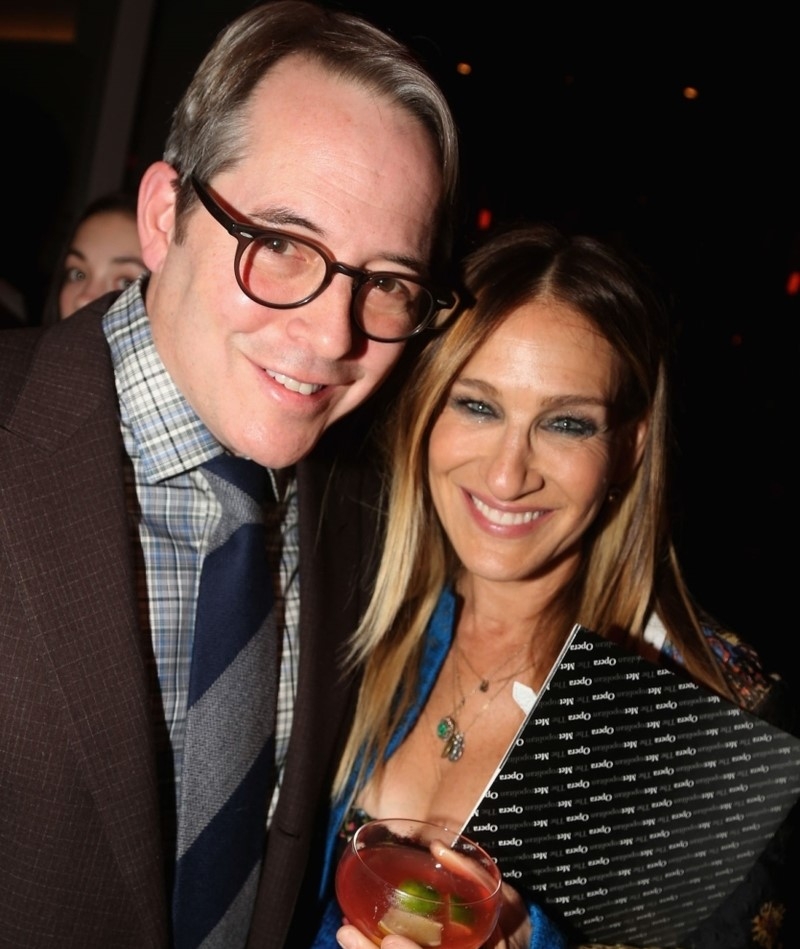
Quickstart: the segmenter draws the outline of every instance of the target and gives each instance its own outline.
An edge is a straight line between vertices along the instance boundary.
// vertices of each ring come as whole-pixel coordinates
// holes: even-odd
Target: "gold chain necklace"
[[[457,653],[453,665],[454,694],[460,693],[461,697],[452,711],[441,719],[436,726],[437,737],[445,743],[441,756],[455,763],[463,756],[466,733],[499,695],[510,681],[532,667],[534,663],[530,662],[500,680],[495,691],[486,701],[466,727],[461,728],[456,717],[466,703],[467,699],[478,691],[487,692],[491,681],[478,675],[479,682],[467,695],[463,691],[458,663],[458,653],[466,659],[461,649],[457,645]],[[522,651],[522,647],[501,664],[491,675],[492,678],[516,656]],[[470,670],[477,675],[471,665],[467,662]]]
[[[525,649],[528,644],[524,643],[520,647],[504,660],[502,664],[490,673],[488,678],[481,676],[473,667],[466,654],[458,643],[456,643],[456,648],[460,657],[466,664],[475,677],[479,680],[478,685],[471,695],[477,690],[483,692],[487,692],[494,677]]]
[[[529,646],[528,642],[523,642],[520,646],[504,659],[502,663],[489,673],[489,677],[484,677],[476,671],[460,644],[456,641],[454,644],[458,654],[478,681],[478,685],[473,689],[471,694],[478,690],[482,692],[487,692],[495,676],[507,666]]]

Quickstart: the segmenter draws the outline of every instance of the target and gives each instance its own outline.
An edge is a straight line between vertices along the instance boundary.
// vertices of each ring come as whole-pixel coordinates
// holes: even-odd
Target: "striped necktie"
[[[174,946],[178,949],[238,949],[246,944],[258,882],[265,839],[268,801],[274,786],[274,743],[278,664],[271,575],[268,567],[262,505],[268,490],[268,472],[256,463],[223,454],[202,467],[222,507],[222,517],[203,564],[198,594],[178,816],[176,873],[173,900]]]

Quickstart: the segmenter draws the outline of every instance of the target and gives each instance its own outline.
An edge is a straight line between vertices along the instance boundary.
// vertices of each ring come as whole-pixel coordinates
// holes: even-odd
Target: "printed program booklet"
[[[493,854],[507,879],[533,896],[574,938],[589,942],[678,946],[742,881],[800,795],[800,741],[678,674],[631,654],[581,626],[575,626],[541,693],[463,830]]]

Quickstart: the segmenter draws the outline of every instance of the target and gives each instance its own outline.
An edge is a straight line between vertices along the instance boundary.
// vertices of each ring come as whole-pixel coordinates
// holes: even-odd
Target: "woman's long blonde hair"
[[[453,580],[459,564],[436,515],[427,480],[427,449],[431,429],[461,368],[507,316],[521,305],[546,296],[581,312],[612,345],[622,366],[613,421],[621,427],[645,419],[648,423],[641,459],[614,504],[607,504],[586,537],[582,568],[554,609],[566,632],[574,622],[634,647],[652,610],[658,613],[692,677],[724,695],[731,694],[709,650],[681,574],[669,530],[667,507],[668,405],[666,366],[669,347],[668,323],[663,305],[638,267],[606,245],[588,236],[569,237],[546,225],[513,227],[489,239],[466,259],[464,281],[472,300],[468,308],[424,350],[397,402],[387,428],[387,516],[384,546],[371,601],[351,643],[349,662],[365,664],[355,720],[337,776],[334,794],[341,794],[363,748],[359,778],[370,762],[381,768],[390,737],[415,697],[424,632],[443,587]]]

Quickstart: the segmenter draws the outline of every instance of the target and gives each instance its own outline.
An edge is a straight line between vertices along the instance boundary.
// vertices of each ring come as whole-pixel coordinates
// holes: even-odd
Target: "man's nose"
[[[351,277],[337,274],[321,294],[309,303],[290,311],[289,332],[293,338],[301,339],[310,344],[316,353],[332,360],[343,358],[353,350],[355,329],[351,316],[351,310],[353,299],[353,282]]]

